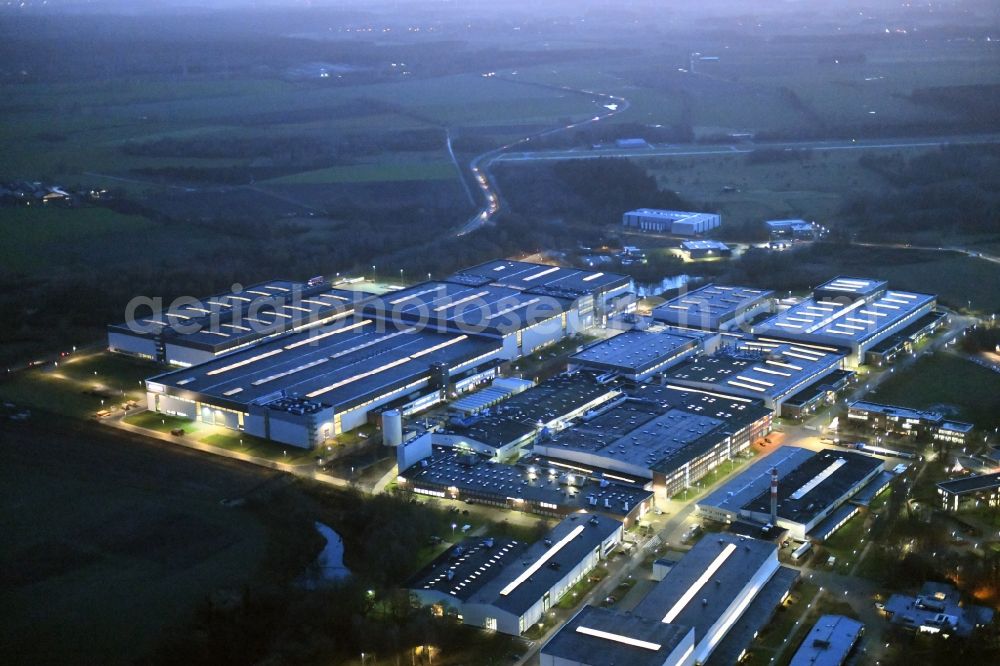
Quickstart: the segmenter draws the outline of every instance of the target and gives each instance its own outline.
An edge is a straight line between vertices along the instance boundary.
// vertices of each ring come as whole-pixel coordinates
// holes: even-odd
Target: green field
[[[870,247],[855,245],[818,244],[799,253],[774,255],[774,273],[747,276],[745,273],[726,277],[730,280],[751,280],[763,287],[804,290],[838,275],[862,275],[887,280],[893,288],[937,295],[939,303],[956,310],[965,310],[971,304],[973,310],[986,314],[1000,311],[1000,291],[994,286],[1000,283],[1000,264],[952,251],[936,251],[915,249]],[[775,275],[781,284],[774,283]]]
[[[554,124],[563,117],[585,117],[593,112],[592,104],[583,96],[469,74],[353,86],[318,86],[271,79],[246,78],[222,81],[143,78],[93,84],[59,83],[2,87],[8,109],[26,109],[5,114],[7,121],[0,130],[0,149],[5,158],[0,178],[52,179],[107,185],[109,181],[85,172],[123,175],[134,168],[177,165],[222,166],[240,161],[197,158],[159,158],[125,154],[120,149],[124,142],[170,138],[292,136],[336,139],[362,133],[382,133],[423,128],[477,126],[491,124]],[[446,158],[443,141],[439,155]],[[390,164],[395,157],[385,154]]]
[[[272,184],[302,184],[349,183],[439,180],[447,180],[457,178],[456,166],[449,162],[402,162],[398,163],[362,164],[352,166],[341,166],[306,172],[267,181]]]
[[[909,96],[915,88],[995,83],[997,71],[986,64],[993,57],[989,48],[980,43],[955,40],[931,49],[873,40],[864,46],[865,62],[819,62],[819,56],[828,55],[832,47],[819,41],[777,39],[767,42],[711,48],[705,41],[691,40],[689,50],[712,48],[719,61],[696,64],[696,74],[679,71],[689,66],[683,41],[674,46],[636,41],[646,51],[642,56],[628,55],[587,61],[519,69],[516,77],[553,85],[567,85],[621,95],[630,100],[631,107],[612,121],[668,124],[691,121],[697,136],[739,131],[761,132],[819,128],[828,125],[871,127],[948,118],[943,111],[911,102]]]
[[[142,235],[156,225],[139,216],[125,215],[99,208],[64,209],[66,208],[42,207],[24,207],[0,209],[0,231],[4,239],[0,246],[0,264],[10,270],[32,271],[45,262],[41,259],[54,247],[70,243],[85,243],[98,239],[102,240],[131,234]]]
[[[954,253],[939,253],[938,257],[926,262],[904,263],[889,265],[880,265],[874,268],[878,276],[891,281],[894,286],[938,295],[940,300],[954,308],[965,308],[970,305],[973,310],[985,313],[1000,312],[1000,289],[995,288],[1000,281],[1000,265],[978,258],[972,258]]]
[[[269,537],[267,527],[250,510],[224,507],[219,501],[245,496],[275,473],[248,467],[238,469],[191,455],[166,455],[149,445],[116,441],[82,430],[72,437],[16,428],[0,433],[4,443],[0,456],[0,516],[6,533],[0,544],[4,599],[0,629],[0,657],[7,663],[25,663],[24,655],[32,655],[32,663],[73,663],[86,653],[88,661],[110,664],[134,662],[161,640],[163,631],[187,621],[197,602],[217,589],[237,589],[263,566]]]
[[[990,429],[1000,426],[1000,375],[952,354],[939,353],[919,359],[911,368],[894,376],[880,385],[872,399],[881,403],[897,405],[918,409],[929,409],[941,411],[955,418],[972,422],[979,428]]]

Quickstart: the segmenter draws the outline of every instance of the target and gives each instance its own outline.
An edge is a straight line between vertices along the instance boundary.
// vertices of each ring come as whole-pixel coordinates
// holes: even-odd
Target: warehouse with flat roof
[[[625,228],[684,236],[694,236],[703,234],[721,226],[721,216],[717,214],[657,209],[642,208],[624,213],[622,222]]]
[[[783,220],[771,220],[764,222],[764,226],[772,240],[787,239],[812,240],[816,234],[816,229],[813,224],[801,219],[785,219]]]
[[[462,604],[490,580],[497,576],[505,567],[519,559],[527,548],[527,544],[513,539],[484,536],[464,539],[444,552],[422,569],[407,582],[406,586],[424,606],[440,605],[443,610],[450,609],[459,611]]]
[[[540,654],[540,666],[607,666],[613,664],[633,666],[685,666],[692,663],[695,633],[692,627],[676,624],[666,624],[661,621],[592,606],[585,606],[542,647]]]
[[[849,518],[846,514],[832,523],[823,523],[883,472],[883,461],[857,452],[835,449],[827,449],[817,452],[786,445],[750,467],[715,491],[695,503],[699,513],[711,519],[727,522],[742,520],[763,525],[769,523],[788,530],[790,536],[799,541],[812,540],[821,541],[829,536]],[[777,516],[772,515],[770,480],[772,470],[777,470]]]
[[[681,243],[680,248],[682,252],[687,255],[689,259],[723,258],[732,256],[732,249],[727,245],[721,241],[709,240],[688,240]]]
[[[395,401],[416,399],[432,392],[441,399],[456,380],[497,366],[502,356],[501,342],[484,337],[423,331],[412,328],[381,330],[376,320],[354,317],[323,327],[271,339],[199,365],[150,378],[146,382],[149,409],[221,426],[306,449],[366,422],[369,411]]]
[[[333,288],[327,281],[306,284],[282,280],[273,280],[201,299],[179,299],[176,305],[161,312],[138,310],[133,321],[108,326],[108,349],[113,352],[184,367],[196,365],[270,337],[321,325],[352,315],[360,303],[370,297],[367,293]]]
[[[442,333],[456,333],[496,339],[501,342],[504,358],[513,359],[530,353],[541,346],[555,342],[582,330],[578,310],[573,300],[553,295],[535,295],[514,289],[487,284],[474,286],[450,282],[424,282],[383,296],[365,303],[361,309],[362,316],[382,322],[385,327],[411,327]]]
[[[517,636],[538,622],[569,590],[613,551],[623,538],[623,526],[620,521],[600,515],[577,513],[566,517],[541,540],[530,545],[495,576],[470,584],[477,588],[460,604],[464,624]]]
[[[774,583],[785,587],[778,600],[786,594],[791,585],[784,577],[775,580],[775,575],[782,569],[777,560],[777,545],[769,542],[727,534],[707,534],[670,571],[633,610],[633,614],[651,618],[660,618],[663,623],[693,627],[695,634],[694,663],[704,664],[727,635],[742,619],[755,598]]]
[[[534,446],[534,454],[547,460],[569,465],[580,472],[652,480],[656,492],[668,497],[694,485],[706,474],[723,462],[744,453],[752,442],[765,436],[771,428],[771,412],[758,400],[725,396],[673,385],[661,386],[643,384],[629,390],[627,399],[613,404],[581,419],[571,427],[539,440]]]
[[[703,338],[699,335],[685,335],[680,329],[673,332],[656,332],[637,330],[630,330],[593,344],[572,356],[569,361],[570,369],[585,368],[602,372],[614,373],[632,381],[643,381],[658,373],[668,369],[703,350]]]
[[[605,325],[607,318],[623,301],[625,296],[634,290],[633,282],[627,275],[511,260],[495,260],[462,270],[449,277],[446,281],[475,286],[489,285],[521,291],[537,297],[546,296],[573,301],[583,328]]]
[[[753,333],[762,341],[791,341],[812,346],[819,350],[844,350],[851,364],[860,364],[866,361],[868,350],[933,311],[936,306],[936,298],[931,295],[889,290],[886,281],[865,278],[838,277],[816,288],[811,297],[754,326]]]
[[[630,293],[632,282],[627,276],[503,260],[472,267],[443,281],[426,282],[375,297],[331,288],[328,283],[311,281],[306,286],[279,280],[208,299],[206,307],[187,305],[166,321],[146,321],[153,331],[143,338],[111,326],[108,343],[116,350],[168,361],[190,369],[148,379],[147,394],[150,409],[230,428],[291,445],[309,447],[365,423],[370,412],[384,406],[398,406],[404,414],[420,410],[496,375],[500,362],[520,357],[605,320],[609,303]],[[196,315],[212,322],[212,327],[190,327]]]
[[[789,666],[840,666],[845,663],[863,634],[864,626],[861,622],[842,615],[823,615],[818,619],[793,656]]]
[[[560,517],[584,510],[618,519],[630,526],[653,508],[653,493],[637,484],[595,476],[568,468],[547,464],[540,465],[529,463],[509,464],[493,462],[478,454],[432,446],[421,455],[405,458],[397,478],[398,486],[405,491],[427,496],[458,500],[549,516]],[[422,442],[414,441],[406,446],[422,447]]]
[[[770,311],[773,305],[773,292],[746,287],[709,284],[694,290],[683,293],[653,309],[652,316],[654,320],[667,324],[680,327],[715,331],[731,329],[743,323],[751,320],[759,314]]]
[[[781,604],[798,578],[798,571],[779,566],[776,544],[730,534],[708,534],[677,562],[630,613],[587,607],[541,647],[541,663],[556,666],[631,664],[691,665],[736,663],[757,630],[771,618],[776,607]],[[656,623],[672,630],[656,629]]]
[[[766,406],[781,416],[784,401],[839,369],[845,356],[837,350],[828,351],[794,344],[757,341],[737,341],[735,346],[720,349],[710,356],[703,356],[686,361],[665,374],[665,381],[669,383],[721,393],[732,396],[741,396],[763,400]]]
[[[543,430],[554,431],[562,429],[568,422],[621,396],[621,391],[612,385],[599,381],[593,373],[580,372],[553,377],[514,396],[479,414],[453,418],[441,428],[428,433],[432,443],[437,445],[471,449],[492,458],[498,459],[511,457],[533,442]]]

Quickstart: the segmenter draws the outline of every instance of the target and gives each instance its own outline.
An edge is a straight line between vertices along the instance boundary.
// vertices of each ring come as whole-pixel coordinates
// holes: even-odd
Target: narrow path
[[[186,186],[169,183],[122,177],[104,173],[87,171],[83,175],[120,182],[151,187],[181,191],[187,193],[224,193],[242,190],[252,191],[301,208],[307,211],[325,215],[323,210],[315,207],[301,200],[277,193],[259,186],[255,183],[238,185]]]
[[[446,149],[457,172],[460,181],[466,193],[470,204],[474,206],[476,203],[475,196],[469,184],[453,150],[452,139],[450,132],[450,128],[445,128],[446,145]]]

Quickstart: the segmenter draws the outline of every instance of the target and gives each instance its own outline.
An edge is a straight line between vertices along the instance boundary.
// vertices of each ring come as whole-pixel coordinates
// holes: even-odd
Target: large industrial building
[[[813,224],[800,219],[785,219],[783,220],[769,220],[764,223],[765,228],[771,240],[811,240],[815,238],[816,234],[816,228]]]
[[[848,422],[851,426],[865,429],[872,432],[914,437],[925,436],[935,441],[963,446],[969,442],[973,429],[973,424],[945,419],[941,413],[862,401],[850,403],[847,415]]]
[[[110,351],[178,366],[187,367],[206,362],[224,354],[247,347],[263,339],[328,323],[351,315],[361,301],[371,295],[365,293],[334,288],[327,282],[305,284],[281,280],[275,280],[193,301],[184,301],[164,312],[145,315],[137,313],[134,321],[108,326],[108,347]]]
[[[848,501],[871,484],[884,484],[882,460],[859,453],[837,449],[828,449],[816,452],[797,447],[784,446],[757,462],[716,490],[696,503],[699,514],[720,522],[748,521],[761,525],[769,524],[788,530],[791,537],[799,541],[813,540],[822,541],[839,528],[858,508]]]
[[[769,619],[798,578],[798,572],[778,565],[777,548],[773,543],[726,534],[708,534],[688,552],[630,613],[585,608],[542,647],[540,661],[545,666],[607,666],[611,664],[655,664],[659,666],[690,666],[696,664],[735,664],[754,635]],[[655,628],[656,623],[672,629]],[[767,604],[754,604],[759,600]]]
[[[236,294],[213,297],[209,304],[225,313],[222,324],[190,332],[169,321],[147,338],[130,337],[115,327],[109,333],[112,347],[191,367],[147,380],[148,408],[241,431],[294,446],[309,447],[367,422],[370,412],[386,405],[397,407],[405,414],[420,411],[495,376],[500,362],[517,358],[604,321],[608,314],[631,289],[631,280],[625,276],[520,262],[499,261],[477,266],[439,282],[427,282],[378,297],[356,299],[355,292],[341,292],[324,284],[271,283]],[[235,322],[246,314],[266,328],[261,331]],[[207,308],[199,308],[206,317],[219,316]]]
[[[655,308],[652,312],[653,319],[672,326],[713,331],[729,330],[753,319],[762,313],[769,312],[773,306],[772,292],[748,287],[709,284],[689,292],[683,293]]]
[[[623,227],[647,231],[684,236],[692,236],[701,235],[721,226],[721,218],[718,214],[643,208],[623,213]]]
[[[692,626],[664,623],[658,619],[652,619],[593,606],[585,606],[544,645],[539,656],[541,666],[607,666],[612,664],[626,666],[686,666],[694,663],[695,632]]]
[[[612,385],[599,381],[592,373],[580,372],[556,376],[500,402],[489,409],[471,416],[453,418],[447,424],[426,433],[433,445],[472,450],[496,460],[514,457],[524,448],[534,442],[542,431],[558,431],[574,419],[621,397],[621,391]]]
[[[536,349],[579,332],[584,328],[575,301],[558,296],[529,294],[518,290],[489,284],[472,285],[443,281],[421,283],[370,301],[361,307],[362,316],[383,322],[388,326],[405,326],[444,333],[467,334],[496,340],[500,343],[504,358],[512,359],[529,354]]]
[[[900,355],[913,352],[915,345],[947,325],[949,318],[947,312],[933,311],[917,319],[909,325],[884,339],[867,349],[864,362],[879,367],[890,364]]]
[[[784,415],[783,402],[840,369],[845,356],[838,351],[786,343],[751,341],[738,341],[735,346],[719,349],[715,354],[691,359],[664,374],[667,383],[730,395],[760,399],[779,416]]]
[[[417,402],[426,407],[485,373],[494,373],[503,353],[499,339],[404,329],[381,330],[376,320],[355,317],[324,327],[271,339],[202,364],[148,379],[146,384],[149,409],[240,431],[306,449],[367,422],[369,410],[402,400],[404,406]]]
[[[511,260],[496,260],[462,270],[450,277],[448,281],[474,286],[491,285],[517,290],[536,297],[550,297],[573,301],[581,327],[604,326],[608,316],[632,303],[630,295],[635,289],[631,279],[625,275],[603,272],[598,272]]]
[[[795,342],[822,351],[843,351],[852,365],[864,363],[870,349],[933,311],[936,305],[936,298],[931,295],[889,290],[886,281],[867,278],[838,277],[816,288],[811,297],[754,326],[753,333],[763,342]]]
[[[596,343],[573,355],[569,361],[570,369],[583,368],[615,374],[633,381],[644,381],[703,351],[705,337],[696,333],[688,334],[679,329],[669,332],[630,330]]]
[[[783,400],[781,407],[782,417],[790,419],[804,419],[823,406],[835,404],[837,398],[842,395],[855,378],[855,372],[847,370],[835,370]]]
[[[615,548],[623,539],[622,522],[607,517],[578,512],[565,518],[544,539],[524,548],[515,542],[484,540],[478,545],[467,544],[440,557],[412,581],[409,587],[423,603],[449,606],[458,612],[465,624],[517,636],[536,624],[551,607]]]
[[[721,241],[707,240],[688,240],[681,243],[680,248],[681,252],[692,260],[700,259],[725,258],[732,256],[732,249],[727,245]]]
[[[487,505],[542,515],[560,517],[584,510],[615,518],[630,526],[653,508],[654,494],[632,479],[605,477],[583,473],[563,466],[530,463],[508,464],[492,462],[479,455],[452,449],[434,448],[419,440],[413,440],[397,450],[399,473],[397,483],[401,489],[420,495]]]
[[[642,384],[630,391],[628,399],[613,403],[550,437],[541,437],[534,447],[534,454],[549,464],[561,465],[582,474],[652,481],[656,493],[669,497],[695,485],[702,477],[720,464],[745,452],[753,442],[765,437],[771,427],[771,412],[758,400],[727,396],[673,385],[661,386]]]

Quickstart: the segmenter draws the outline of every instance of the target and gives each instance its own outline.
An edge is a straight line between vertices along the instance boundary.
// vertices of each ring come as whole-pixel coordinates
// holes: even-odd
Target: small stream
[[[325,539],[326,544],[315,560],[307,569],[300,578],[300,584],[307,589],[315,589],[328,583],[337,581],[351,575],[350,570],[343,564],[344,550],[344,545],[341,537],[334,529],[320,522],[314,522],[315,530]]]

